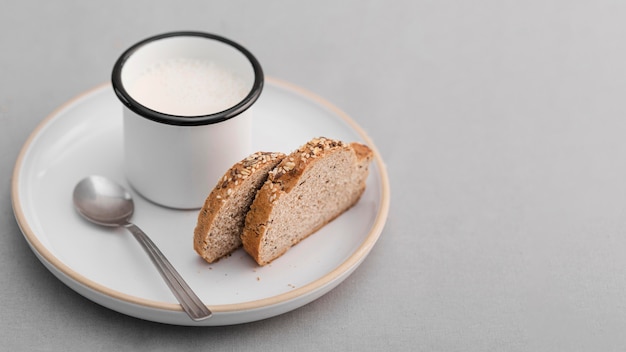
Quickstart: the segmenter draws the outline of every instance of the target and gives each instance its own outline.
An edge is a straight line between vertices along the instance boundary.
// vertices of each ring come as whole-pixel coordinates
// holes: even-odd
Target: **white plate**
[[[313,137],[321,136],[367,143],[376,152],[366,190],[357,205],[266,267],[259,267],[240,249],[231,256],[212,264],[205,263],[193,250],[192,241],[197,212],[168,209],[154,205],[135,194],[136,210],[133,221],[148,234],[214,314],[213,318],[195,323],[186,316],[150,261],[132,237],[122,229],[102,228],[86,222],[73,209],[71,195],[75,184],[86,175],[98,174],[112,178],[128,187],[122,171],[122,129],[121,106],[109,85],[103,85],[81,95],[61,107],[44,120],[33,132],[22,149],[14,170],[12,188],[13,209],[18,223],[33,252],[56,277],[80,294],[97,303],[124,314],[152,321],[180,325],[224,325],[248,322],[275,316],[305,305],[336,287],[363,261],[379,237],[387,217],[390,199],[388,180],[384,164],[371,140],[346,114],[322,99],[298,87],[270,78],[255,107],[253,145],[255,150],[290,152]]]

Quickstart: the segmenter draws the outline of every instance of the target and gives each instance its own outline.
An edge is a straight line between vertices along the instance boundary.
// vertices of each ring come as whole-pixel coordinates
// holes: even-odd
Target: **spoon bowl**
[[[134,211],[134,204],[131,194],[122,186],[102,176],[93,175],[82,180],[74,187],[73,198],[74,205],[78,213],[88,220],[99,225],[111,227],[123,227],[128,229],[146,252],[187,315],[194,321],[200,321],[211,317],[212,313],[193,291],[159,249],[145,233],[130,221]]]
[[[90,176],[80,181],[76,186],[73,193],[73,198],[74,204],[77,210],[82,216],[99,225],[116,227],[123,226],[128,223],[134,212],[134,203],[131,194],[123,187],[101,176]]]

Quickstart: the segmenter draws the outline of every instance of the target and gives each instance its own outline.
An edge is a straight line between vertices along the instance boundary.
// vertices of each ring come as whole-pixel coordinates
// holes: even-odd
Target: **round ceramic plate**
[[[146,320],[177,325],[225,325],[255,321],[288,312],[312,301],[334,288],[359,266],[379,238],[387,217],[390,196],[387,174],[382,160],[373,143],[357,124],[341,111],[322,99],[302,89],[281,81],[270,79],[255,107],[253,127],[253,150],[290,152],[314,137],[323,136],[348,141],[359,141],[370,146],[375,153],[365,193],[354,207],[267,266],[260,267],[241,249],[214,264],[208,264],[193,251],[192,240],[198,212],[167,209],[153,204],[135,194],[136,211],[132,221],[148,234],[215,315],[209,319],[195,323],[186,316],[150,261],[131,235],[124,230],[99,227],[81,219],[73,208],[71,197],[75,184],[87,175],[98,174],[111,178],[128,187],[122,169],[122,109],[110,86],[103,85],[81,95],[56,110],[35,129],[21,150],[13,173],[12,198],[15,217],[30,247],[42,263],[60,280],[86,298],[118,312]]]

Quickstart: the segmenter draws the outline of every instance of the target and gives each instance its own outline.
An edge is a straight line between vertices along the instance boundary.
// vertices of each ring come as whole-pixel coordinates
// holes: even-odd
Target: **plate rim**
[[[352,254],[340,264],[323,276],[305,285],[289,291],[269,297],[244,302],[214,305],[206,304],[214,313],[233,313],[266,308],[290,302],[300,297],[304,297],[325,287],[332,282],[351,272],[369,253],[382,233],[388,215],[390,203],[390,186],[385,164],[378,150],[369,136],[349,115],[327,100],[308,90],[292,83],[273,77],[266,77],[266,84],[270,84],[297,94],[322,106],[330,111],[349,125],[363,140],[372,149],[380,180],[380,206],[377,212],[374,222],[365,239]],[[179,304],[163,302],[139,297],[121,292],[94,281],[76,271],[56,257],[40,240],[26,219],[25,211],[20,198],[20,177],[27,155],[36,140],[54,120],[60,117],[64,110],[74,107],[84,100],[111,85],[107,82],[98,85],[80,93],[59,106],[39,122],[23,144],[16,160],[12,175],[11,186],[11,199],[14,216],[23,235],[31,248],[39,259],[44,259],[50,265],[76,283],[83,285],[99,294],[121,301],[147,308],[178,312],[183,312]]]

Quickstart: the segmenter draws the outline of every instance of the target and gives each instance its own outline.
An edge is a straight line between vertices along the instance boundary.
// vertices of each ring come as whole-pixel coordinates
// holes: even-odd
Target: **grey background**
[[[617,351],[626,349],[626,2],[620,1],[301,1],[113,1],[3,1],[0,5],[0,293],[0,343],[6,351],[198,351],[203,350],[314,351]],[[13,217],[10,200],[10,178],[16,158],[28,135],[43,118],[71,97],[108,80],[114,59],[129,45],[152,34],[187,29],[207,31],[225,35],[247,46],[261,61],[267,74],[302,86],[330,100],[353,117],[370,135],[387,163],[392,191],[389,219],[380,240],[362,266],[339,287],[305,307],[268,320],[231,327],[192,328],[161,325],[128,317],[98,306],[64,286],[44,268],[29,249]]]

